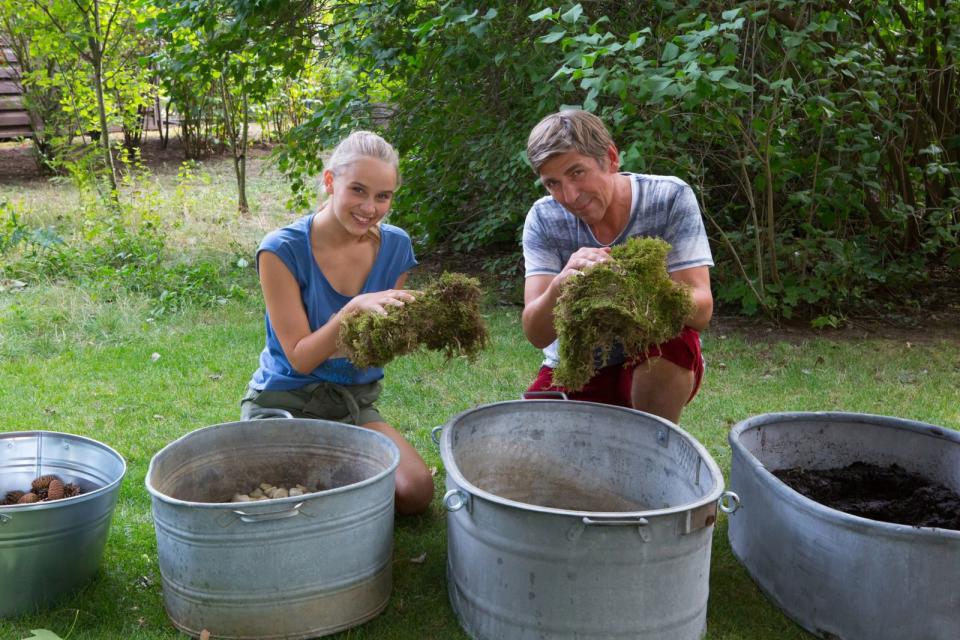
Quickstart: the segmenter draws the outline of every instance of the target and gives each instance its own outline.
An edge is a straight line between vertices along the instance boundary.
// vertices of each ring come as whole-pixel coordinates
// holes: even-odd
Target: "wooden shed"
[[[0,140],[8,140],[33,136],[30,117],[23,104],[22,93],[22,86],[20,82],[20,68],[15,54],[6,41],[0,35]]]

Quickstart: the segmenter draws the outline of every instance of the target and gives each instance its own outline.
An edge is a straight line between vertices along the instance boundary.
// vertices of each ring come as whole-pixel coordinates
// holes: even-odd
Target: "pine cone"
[[[64,497],[68,498],[76,496],[80,494],[81,492],[80,486],[74,483],[70,483],[65,485],[64,490]]]
[[[18,500],[18,504],[28,504],[38,502],[39,498],[37,494],[31,492],[25,494]]]
[[[7,493],[2,503],[4,505],[10,505],[17,504],[20,499],[24,494],[23,491],[14,490]]]
[[[47,489],[52,481],[59,478],[54,475],[45,475],[37,478],[32,482],[31,486],[34,492],[42,491]]]
[[[46,500],[59,500],[65,497],[65,484],[58,478],[51,481],[47,490]]]

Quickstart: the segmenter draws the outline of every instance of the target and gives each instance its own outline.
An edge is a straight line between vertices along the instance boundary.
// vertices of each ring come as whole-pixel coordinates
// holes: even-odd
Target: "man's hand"
[[[597,248],[583,247],[573,253],[560,273],[555,276],[547,275],[537,275],[529,277],[525,280],[524,297],[525,305],[522,315],[522,326],[529,341],[538,348],[544,348],[557,338],[553,320],[553,310],[560,293],[560,285],[568,278],[580,274],[596,265],[610,260],[610,247]]]
[[[709,267],[701,266],[670,272],[669,277],[674,281],[689,286],[695,309],[693,315],[686,320],[686,324],[697,331],[703,331],[708,325],[711,319],[713,311],[713,300],[710,282]]]
[[[551,288],[556,288],[558,294],[560,284],[571,276],[580,274],[596,265],[610,260],[610,247],[602,247],[598,248],[588,247],[583,247],[573,253],[561,272],[556,276],[551,284]]]

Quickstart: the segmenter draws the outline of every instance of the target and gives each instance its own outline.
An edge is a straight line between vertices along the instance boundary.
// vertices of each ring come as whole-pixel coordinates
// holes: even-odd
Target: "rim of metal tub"
[[[573,400],[511,400],[477,406],[455,415],[446,423],[434,430],[442,429],[442,436],[433,439],[439,444],[446,471],[459,486],[465,488],[471,497],[475,497],[507,507],[560,516],[618,518],[650,518],[685,513],[718,501],[728,493],[724,491],[724,479],[719,466],[704,446],[695,438],[680,427],[661,417],[641,411],[613,405]],[[468,415],[493,409],[506,409],[520,405],[526,409],[541,409],[545,406],[595,408],[606,411],[619,412],[630,417],[640,416],[651,419],[685,439],[695,450],[716,482],[713,490],[698,500],[678,506],[660,509],[633,511],[588,511],[559,509],[511,500],[483,490],[467,480],[460,472],[452,455],[450,441],[453,423]],[[447,459],[451,461],[451,465],[446,464]]]
[[[375,431],[344,423],[336,423],[337,427],[355,430],[381,438],[391,451],[396,452],[388,466],[373,476],[358,482],[325,490],[308,493],[303,495],[278,498],[251,503],[221,502],[199,502],[178,499],[161,492],[154,488],[150,482],[157,459],[166,451],[176,446],[189,437],[205,431],[250,425],[252,421],[238,421],[207,426],[190,432],[171,442],[161,449],[151,458],[144,481],[149,494],[168,504],[203,509],[248,509],[269,508],[273,506],[289,504],[297,506],[296,503],[322,496],[328,496],[355,490],[377,482],[394,471],[399,463],[399,449],[388,437]],[[257,419],[256,424],[260,425],[278,422],[288,422],[290,418]],[[330,422],[317,420],[293,418],[298,421],[321,422]]]
[[[45,501],[29,504],[0,506],[0,511],[5,511],[10,514],[49,509],[80,503],[95,499],[101,495],[112,490],[121,483],[127,472],[127,464],[125,458],[109,445],[89,437],[69,433],[45,430],[6,432],[0,435],[0,441],[11,438],[41,436],[42,438],[55,437],[84,442],[95,447],[100,447],[116,457],[120,461],[121,470],[117,478],[95,489],[64,500]]]
[[[795,490],[775,476],[764,464],[739,441],[745,431],[769,425],[796,422],[807,422],[824,419],[904,430],[924,436],[960,443],[960,432],[931,424],[897,417],[860,413],[828,411],[824,412],[790,412],[768,413],[750,417],[736,424],[730,431],[728,438],[732,450],[740,455],[750,468],[766,478],[768,488],[772,489],[777,497],[796,506],[816,518],[829,521],[859,532],[869,529],[871,534],[882,534],[888,537],[909,537],[915,539],[919,536],[960,539],[960,531],[956,530],[930,527],[917,527],[865,518],[837,510],[809,498]]]

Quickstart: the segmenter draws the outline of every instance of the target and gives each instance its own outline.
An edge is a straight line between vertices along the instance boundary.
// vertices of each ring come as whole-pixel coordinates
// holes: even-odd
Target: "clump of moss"
[[[586,271],[582,275],[565,280],[554,312],[555,324],[559,340],[560,363],[553,373],[553,382],[573,391],[580,390],[597,372],[595,356],[599,351],[602,366],[607,365],[613,344],[620,343],[628,357],[677,336],[682,330],[685,320],[693,311],[693,303],[689,288],[670,280],[666,270],[666,257],[671,245],[660,239],[648,238],[633,238],[611,250],[611,261],[600,264]]]
[[[446,272],[415,295],[415,300],[400,307],[387,307],[387,316],[366,312],[354,314],[343,320],[339,336],[340,344],[357,368],[381,367],[396,357],[410,353],[422,347],[443,352],[448,358],[457,355],[474,356],[488,344],[489,332],[479,310],[481,293],[478,280],[461,274]]]

